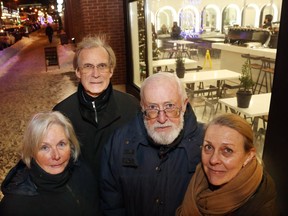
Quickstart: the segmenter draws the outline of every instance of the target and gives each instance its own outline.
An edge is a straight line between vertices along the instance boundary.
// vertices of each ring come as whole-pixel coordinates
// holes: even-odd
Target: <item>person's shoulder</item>
[[[140,103],[140,101],[134,96],[128,93],[122,92],[117,90],[113,90],[113,95],[115,102],[116,103],[118,107],[120,112],[125,116],[129,116],[129,115],[133,114],[133,115],[141,110]],[[130,117],[129,119],[131,119]]]
[[[235,215],[252,215],[271,216],[269,215],[278,216],[279,214],[276,201],[277,197],[277,195],[275,185],[273,180],[269,173],[264,169],[263,174],[263,176],[261,182],[256,191],[244,205],[237,210]]]
[[[76,172],[82,174],[79,176],[84,176],[86,177],[93,176],[92,168],[91,167],[82,157],[83,156],[80,156],[77,161],[76,163],[75,161],[74,168]]]
[[[271,175],[270,175],[264,168],[262,181],[260,187],[262,187],[264,192],[268,195],[270,195],[270,197],[272,197],[276,198],[276,186],[274,181]]]
[[[78,100],[77,94],[76,92],[72,94],[63,100],[61,101],[53,107],[53,110],[56,111],[56,110],[60,111],[64,109],[68,109],[69,108],[70,110],[71,106],[72,106],[79,103]]]
[[[144,127],[143,119],[141,117],[142,114],[139,112],[132,117],[120,127],[115,130],[110,138],[114,141],[112,142],[121,142],[125,139],[126,140],[137,139],[142,136],[144,129],[145,125]]]
[[[30,178],[28,169],[26,165],[20,160],[9,172],[3,182],[1,186],[1,189],[4,195],[8,194],[27,195],[34,195],[39,193],[36,190],[35,184],[32,182]]]
[[[120,152],[126,151],[125,148],[133,149],[137,149],[137,146],[141,143],[145,143],[147,142],[146,138],[146,134],[145,127],[143,122],[143,118],[142,120],[139,113],[138,114],[134,116],[131,120],[127,122],[123,125],[115,130],[110,137],[108,142],[104,146],[104,152],[108,153],[102,155],[114,155],[115,158],[122,157],[122,153]]]
[[[113,92],[116,99],[124,99],[133,101],[137,101],[139,104],[139,102],[138,98],[137,98],[131,94],[117,90],[114,89]]]

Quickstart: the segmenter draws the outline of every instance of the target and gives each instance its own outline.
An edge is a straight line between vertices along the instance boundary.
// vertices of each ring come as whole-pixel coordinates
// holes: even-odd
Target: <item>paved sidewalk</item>
[[[60,66],[60,70],[57,65],[49,67],[46,73],[44,54],[44,47],[50,46],[46,36],[41,30],[31,34],[29,38],[23,38],[24,40],[19,41],[14,45],[0,52],[0,120],[0,185],[7,173],[20,159],[19,149],[23,137],[23,133],[27,123],[33,114],[38,112],[51,110],[53,106],[76,91],[78,82],[72,64],[75,46],[72,44],[61,45],[57,36],[54,36],[52,46],[57,46]],[[125,91],[125,85],[112,86],[121,91]],[[0,191],[0,199],[3,197]]]
[[[0,120],[0,185],[10,168],[16,164],[20,158],[19,147],[23,138],[23,133],[28,121],[33,114],[38,112],[51,110],[54,105],[74,92],[76,89],[77,80],[75,76],[72,64],[72,60],[74,55],[74,46],[70,44],[68,45],[60,45],[58,37],[54,36],[53,46],[57,46],[60,65],[60,70],[57,65],[49,67],[46,73],[44,55],[44,47],[49,46],[48,40],[44,33],[40,31],[34,33],[28,38],[23,38],[23,41],[19,41],[11,47],[0,52]],[[0,194],[0,199],[2,198],[2,194]]]

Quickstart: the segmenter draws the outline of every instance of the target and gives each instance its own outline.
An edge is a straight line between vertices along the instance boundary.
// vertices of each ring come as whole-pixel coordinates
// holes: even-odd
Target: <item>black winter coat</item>
[[[95,174],[97,181],[99,176],[99,171],[101,158],[100,157],[103,146],[108,140],[111,134],[118,128],[133,118],[140,110],[140,105],[139,100],[131,95],[112,89],[111,83],[109,87],[111,90],[108,101],[103,105],[100,110],[97,110],[97,124],[95,121],[95,114],[92,103],[89,101],[84,101],[80,98],[82,94],[83,87],[79,83],[78,91],[67,98],[55,106],[52,110],[58,110],[68,117],[72,123],[81,146],[81,153],[84,158],[91,166]]]
[[[45,34],[48,36],[49,36],[53,35],[54,31],[52,27],[51,26],[47,26],[45,30]]]
[[[116,90],[112,90],[109,100],[105,108],[97,112],[98,124],[95,123],[95,118],[92,102],[86,102],[87,104],[80,103],[79,93],[75,93],[70,96],[55,106],[52,110],[58,110],[68,117],[72,123],[81,146],[81,153],[86,161],[92,166],[94,172],[98,173],[100,158],[100,154],[103,146],[108,140],[110,136],[116,129],[132,119],[140,109],[139,101],[133,96]],[[77,89],[80,91],[81,87]]]
[[[96,187],[94,176],[91,170],[84,163],[79,161],[71,165],[67,171],[70,175],[51,175],[44,172],[41,168],[36,169],[33,167],[29,170],[21,160],[8,174],[0,187],[4,195],[4,196],[0,203],[0,216],[6,216],[10,215],[17,216],[62,216],[66,215],[73,216],[83,216],[96,215],[95,213],[97,208]],[[32,172],[37,174],[33,176]]]
[[[147,139],[147,133],[143,121],[143,114],[140,113],[133,121],[115,132],[108,145],[105,145],[104,150],[102,155],[101,184],[102,205],[104,210],[104,215],[147,216],[174,216],[176,208],[181,204],[190,180],[200,160],[201,154],[201,146],[203,142],[203,126],[197,123],[195,114],[188,103],[186,112],[184,116],[184,133],[179,145],[172,149],[164,156],[159,156],[160,148],[150,145]]]
[[[273,180],[269,174],[265,171],[264,171],[262,180],[257,190],[251,198],[242,206],[237,210],[229,215],[234,216],[244,216],[242,215],[249,216],[280,216],[276,202],[276,197],[277,197],[275,184]]]

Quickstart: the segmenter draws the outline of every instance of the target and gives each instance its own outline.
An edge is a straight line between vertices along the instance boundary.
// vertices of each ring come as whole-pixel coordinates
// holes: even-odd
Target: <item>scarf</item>
[[[209,183],[202,167],[201,163],[197,165],[196,171],[192,178],[190,182],[183,201],[182,205],[177,209],[176,214],[178,216],[184,216],[219,215],[226,215],[233,212],[239,208],[248,201],[251,196],[255,193],[262,179],[263,172],[263,168],[258,162],[255,157],[253,160],[240,170],[237,176],[227,183],[218,189],[213,191],[209,187]]]
[[[71,159],[62,173],[56,174],[50,174],[44,171],[37,163],[33,158],[31,162],[30,176],[37,187],[38,192],[39,191],[45,191],[62,192],[65,190],[65,186],[70,178],[72,173],[73,166],[73,162]]]

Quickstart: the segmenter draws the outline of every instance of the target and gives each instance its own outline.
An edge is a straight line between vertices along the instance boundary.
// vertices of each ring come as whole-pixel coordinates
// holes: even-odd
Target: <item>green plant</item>
[[[251,90],[254,85],[254,80],[253,82],[252,76],[251,69],[249,65],[249,60],[247,59],[242,66],[241,74],[239,78],[241,86],[240,90],[246,92]]]

